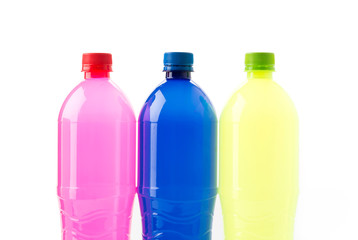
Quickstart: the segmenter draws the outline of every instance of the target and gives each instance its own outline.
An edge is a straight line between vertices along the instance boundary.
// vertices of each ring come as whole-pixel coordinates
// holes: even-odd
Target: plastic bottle
[[[245,60],[248,79],[246,83],[233,95],[224,109],[220,121],[220,179],[219,188],[224,218],[225,240],[289,240],[293,238],[293,229],[298,190],[298,118],[293,102],[282,88],[272,80],[272,73],[274,69],[274,53],[248,53]]]
[[[203,240],[211,239],[211,229],[213,210],[217,192],[216,170],[217,136],[217,119],[214,109],[205,93],[191,80],[191,76],[193,61],[193,53],[171,52],[164,55],[164,72],[166,72],[166,79],[149,97],[145,103],[139,118],[139,158],[138,191],[143,227],[143,239],[188,240],[188,239]]]
[[[120,90],[109,78],[109,73],[112,69],[112,54],[98,53],[83,54],[83,66],[82,70],[85,74],[85,80],[72,90],[66,99],[60,111],[58,125],[58,193],[61,210],[63,240],[91,240],[95,239],[118,240],[127,240],[129,236],[129,230],[132,206],[135,193],[135,117],[128,101]]]

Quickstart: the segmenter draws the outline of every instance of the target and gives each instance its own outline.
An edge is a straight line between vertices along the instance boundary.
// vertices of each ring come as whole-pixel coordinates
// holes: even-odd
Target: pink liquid
[[[61,210],[63,240],[125,240],[129,239],[130,222],[135,189],[135,117],[130,105],[121,91],[107,78],[88,78],[77,86],[67,97],[60,111],[58,127],[58,193]]]

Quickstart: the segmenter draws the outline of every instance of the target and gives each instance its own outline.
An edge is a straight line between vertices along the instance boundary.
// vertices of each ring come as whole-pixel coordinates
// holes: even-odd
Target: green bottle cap
[[[275,69],[275,60],[274,53],[260,52],[254,52],[252,53],[246,53],[245,58],[245,71],[258,70],[269,70],[274,71]]]

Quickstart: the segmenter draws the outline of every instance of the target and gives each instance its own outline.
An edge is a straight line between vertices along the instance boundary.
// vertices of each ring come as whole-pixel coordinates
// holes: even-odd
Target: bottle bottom
[[[295,213],[297,198],[296,193],[289,196],[281,196],[271,199],[249,200],[239,197],[220,195],[224,220],[225,240],[293,240],[293,233]]]
[[[211,240],[212,219],[216,196],[202,200],[190,201],[192,200],[184,201],[174,201],[142,195],[143,194],[138,194],[141,209],[143,230],[143,240]]]
[[[61,210],[62,230],[62,240],[128,240],[129,236],[131,216],[134,194],[133,196],[123,197],[111,197],[95,199],[76,200],[59,198]]]

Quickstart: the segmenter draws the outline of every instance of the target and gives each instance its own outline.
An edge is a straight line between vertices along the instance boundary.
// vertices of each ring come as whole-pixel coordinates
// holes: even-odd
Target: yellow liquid
[[[220,121],[220,178],[219,189],[224,219],[225,240],[293,240],[293,228],[298,192],[298,117],[292,101],[283,89],[272,80],[272,71],[250,71],[248,75],[248,80],[232,97],[224,109]]]

